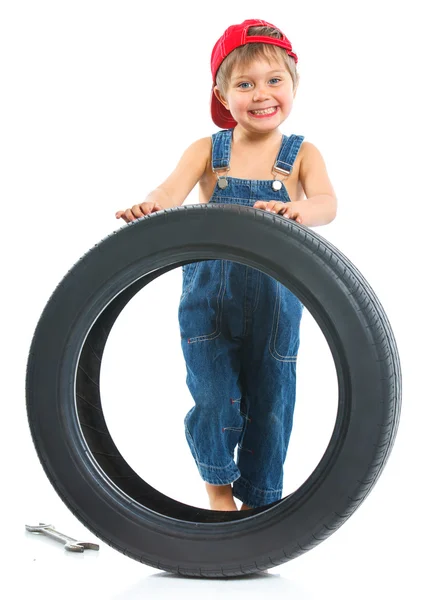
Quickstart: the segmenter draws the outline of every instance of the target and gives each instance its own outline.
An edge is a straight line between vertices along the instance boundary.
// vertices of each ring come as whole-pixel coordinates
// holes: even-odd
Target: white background
[[[412,587],[412,597],[419,596],[418,555],[423,531],[418,491],[422,474],[422,335],[422,184],[422,52],[418,3],[385,1],[259,3],[251,1],[215,3],[110,1],[7,1],[0,3],[0,191],[2,219],[2,417],[1,422],[3,557],[14,590],[7,597],[57,598],[70,596],[111,598],[168,597],[173,590],[189,598],[241,592],[250,599],[260,593],[288,599],[396,597]],[[99,554],[69,555],[57,543],[25,533],[24,523],[50,522],[73,537],[96,540],[59,500],[41,468],[30,438],[25,409],[25,370],[30,342],[39,317],[54,288],[79,257],[114,230],[127,225],[113,217],[116,211],[142,201],[149,191],[164,181],[189,143],[217,131],[208,114],[211,83],[209,63],[212,46],[228,25],[251,18],[262,18],[279,26],[288,36],[299,59],[300,84],[291,115],[280,127],[285,134],[301,134],[320,149],[339,200],[337,219],[315,231],[333,243],[358,267],[379,297],[394,331],[401,360],[403,383],[403,411],[398,435],[390,460],[372,493],[346,524],[315,550],[257,577],[224,582],[179,579],[128,559],[102,542]],[[115,441],[128,462],[156,488],[179,500],[208,509],[207,495],[184,438],[183,418],[193,404],[187,388],[177,320],[181,273],[176,269],[159,278],[136,296],[121,314],[106,345],[101,382],[105,415]],[[298,362],[298,400],[293,435],[287,459],[285,493],[295,490],[309,475],[321,457],[330,437],[337,406],[337,383],[331,354],[321,331],[305,309]],[[196,187],[185,203],[197,203]]]

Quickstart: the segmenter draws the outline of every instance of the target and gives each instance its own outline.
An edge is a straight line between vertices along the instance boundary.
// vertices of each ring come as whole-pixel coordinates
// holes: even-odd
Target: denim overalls
[[[233,495],[251,507],[261,506],[282,499],[283,466],[291,433],[296,391],[296,363],[299,344],[299,329],[303,305],[295,295],[275,279],[254,268],[227,260],[206,260],[182,266],[183,285],[178,313],[182,347],[187,369],[186,382],[195,403],[184,419],[186,439],[202,479],[210,484],[225,485],[233,482]],[[226,177],[227,185],[217,182],[210,203],[234,203],[252,207],[257,200],[290,202],[284,183],[279,191],[272,188],[273,180],[250,180]],[[229,167],[233,129],[219,131],[212,135],[212,167],[217,170]],[[283,137],[276,164],[280,168],[291,171],[304,136],[292,135]],[[238,450],[235,464],[234,452],[236,445]]]

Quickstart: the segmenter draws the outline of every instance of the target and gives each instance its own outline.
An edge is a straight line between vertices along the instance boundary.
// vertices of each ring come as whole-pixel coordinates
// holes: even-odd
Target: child
[[[183,289],[178,312],[182,347],[187,367],[187,383],[195,403],[184,419],[187,442],[208,492],[211,510],[238,510],[233,497],[242,501],[241,511],[268,504],[282,498],[283,467],[292,426],[296,387],[296,362],[299,345],[299,330],[303,304],[285,286],[258,270],[239,263],[225,260],[207,260],[183,265]],[[199,182],[200,203],[234,203],[270,211],[306,226],[325,225],[336,217],[337,201],[320,152],[300,135],[283,136],[278,128],[289,116],[298,85],[297,58],[287,37],[275,26],[262,20],[248,20],[228,28],[214,46],[211,59],[213,86],[211,98],[211,117],[221,131],[195,142],[185,151],[173,173],[141,203],[115,214],[127,223],[155,211],[181,205],[195,184]],[[238,449],[237,465],[233,460],[236,445]]]

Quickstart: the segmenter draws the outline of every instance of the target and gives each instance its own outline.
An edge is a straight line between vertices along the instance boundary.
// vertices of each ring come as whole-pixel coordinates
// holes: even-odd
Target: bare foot
[[[238,510],[233,497],[232,492],[232,488],[231,484],[223,485],[213,485],[205,482],[206,487],[209,497],[210,506],[212,510]]]
[[[223,499],[217,498],[219,499],[211,500],[210,498],[210,504],[211,510],[232,511],[238,511],[237,505],[235,504],[234,500]]]

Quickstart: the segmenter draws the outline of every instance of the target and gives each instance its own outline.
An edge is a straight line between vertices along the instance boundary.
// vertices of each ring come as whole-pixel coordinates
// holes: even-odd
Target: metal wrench
[[[61,542],[65,544],[65,550],[75,552],[84,552],[85,549],[99,550],[99,545],[93,543],[87,542],[81,542],[62,534],[55,530],[53,525],[48,525],[41,523],[37,526],[31,526],[27,525],[25,526],[27,531],[40,534],[44,534],[51,538]]]

